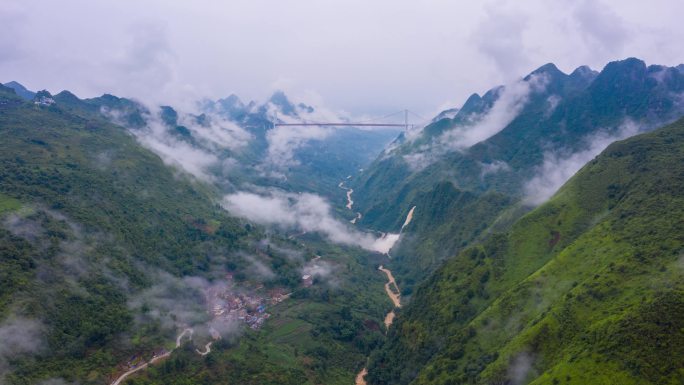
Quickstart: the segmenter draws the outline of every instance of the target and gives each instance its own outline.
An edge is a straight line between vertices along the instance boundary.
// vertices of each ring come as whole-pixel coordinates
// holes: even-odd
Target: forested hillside
[[[566,75],[552,64],[542,66],[516,83],[491,89],[482,96],[475,94],[469,98],[453,117],[446,116],[425,127],[421,132],[401,137],[362,174],[352,181],[359,211],[364,214],[360,224],[373,228],[396,230],[402,225],[393,214],[398,207],[405,212],[416,205],[415,221],[401,245],[393,253],[393,268],[404,289],[408,290],[432,271],[447,257],[456,253],[464,246],[490,232],[492,224],[507,224],[531,207],[543,202],[582,165],[610,143],[673,121],[684,114],[684,106],[680,96],[684,89],[684,75],[675,68],[655,65],[647,66],[642,60],[632,58],[609,63],[600,73],[583,66]]]
[[[514,223],[509,232],[490,234],[482,243],[470,246],[448,261],[417,290],[411,304],[401,311],[384,347],[372,355],[368,378],[370,384],[496,384],[503,383],[564,384],[678,384],[684,381],[681,359],[684,354],[684,235],[684,119],[669,126],[613,144],[585,166],[547,202]]]
[[[166,166],[160,157],[141,146],[128,129],[111,123],[100,114],[100,106],[64,92],[55,97],[39,92],[34,101],[22,100],[10,88],[0,87],[0,331],[4,345],[0,350],[0,373],[7,384],[31,384],[49,380],[96,384],[108,383],[130,367],[172,348],[174,340],[184,328],[195,328],[195,338],[172,356],[161,372],[151,371],[144,383],[187,383],[192,377],[213,378],[222,374],[245,383],[338,383],[352,377],[358,364],[383,337],[379,325],[389,304],[381,288],[382,277],[372,268],[373,257],[362,251],[336,248],[313,237],[306,243],[283,237],[232,217],[220,205],[220,191],[180,170]],[[289,301],[266,308],[273,318],[260,330],[245,332],[239,323],[218,323],[209,314],[208,296],[214,289],[263,301],[289,293]],[[206,358],[195,351],[210,340],[211,329],[222,335]],[[107,95],[99,101],[123,109],[127,101]],[[310,289],[302,289],[302,271],[315,275],[316,281]],[[321,262],[311,262],[316,254],[323,255]]]

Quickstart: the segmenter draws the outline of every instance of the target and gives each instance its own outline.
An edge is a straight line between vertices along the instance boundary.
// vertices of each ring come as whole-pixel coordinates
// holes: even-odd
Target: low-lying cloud
[[[330,286],[335,287],[339,285],[339,281],[335,272],[335,266],[329,262],[317,258],[306,263],[301,270],[301,275],[310,275],[315,279],[320,282],[324,282]]]
[[[315,126],[298,127],[296,126],[278,126],[267,133],[268,148],[267,163],[278,168],[283,168],[300,164],[295,158],[295,151],[313,140],[323,140],[333,133],[334,129]]]
[[[549,151],[544,154],[544,161],[537,173],[524,187],[526,204],[538,205],[548,200],[558,189],[587,163],[599,154],[609,145],[614,142],[634,135],[639,132],[639,127],[632,120],[627,120],[617,129],[611,132],[601,131],[590,135],[584,139],[585,149],[577,152],[569,152],[565,149]]]
[[[190,276],[179,278],[163,271],[154,271],[150,273],[155,283],[154,285],[132,296],[128,303],[129,308],[136,313],[136,322],[141,323],[152,321],[158,321],[163,328],[169,330],[177,330],[188,327],[206,328],[211,327],[218,331],[224,337],[235,334],[240,330],[236,322],[229,320],[210,318],[207,312],[208,308],[216,304],[207,303],[206,293],[213,291],[224,291],[227,287],[225,281],[210,282],[203,278]]]
[[[306,145],[311,141],[325,139],[334,133],[335,128],[331,127],[309,126],[278,126],[268,132],[266,138],[268,142],[268,152],[265,162],[268,166],[280,169],[300,164],[295,158],[295,154],[298,149]],[[348,121],[348,119],[340,114],[319,106],[313,108],[300,103],[291,106],[294,111],[284,111],[282,107],[270,102],[265,105],[268,116],[275,118],[282,123],[307,123]]]
[[[544,91],[548,82],[548,77],[544,74],[536,74],[525,80],[520,80],[509,85],[496,90],[497,98],[493,105],[485,113],[472,115],[465,124],[459,124],[445,131],[438,137],[433,139],[431,143],[422,146],[416,151],[402,157],[412,171],[419,171],[442,158],[445,154],[455,151],[465,151],[470,147],[491,137],[501,131],[514,120],[527,103],[532,93]]]
[[[516,355],[511,361],[507,371],[507,375],[510,380],[512,385],[521,385],[526,383],[532,369],[533,369],[534,359],[531,355],[525,352],[523,352]]]
[[[246,146],[252,138],[252,135],[237,125],[215,114],[205,114],[201,125],[197,120],[197,115],[179,113],[179,125],[185,127],[192,135],[193,143],[171,133],[172,128],[168,127],[162,120],[158,113],[147,113],[143,115],[145,122],[145,126],[141,128],[133,128],[129,127],[129,131],[136,137],[141,144],[161,157],[165,163],[184,171],[204,181],[211,182],[214,178],[210,170],[213,167],[231,165],[231,158],[225,157],[224,150],[238,151]],[[121,113],[115,110],[104,109],[103,113],[115,122],[126,127],[125,120],[121,118]],[[155,111],[152,107],[147,111]]]
[[[527,102],[531,92],[539,92],[544,90],[548,81],[546,75],[533,75],[527,80],[521,80],[500,89],[497,100],[489,110],[482,116],[474,117],[472,125],[458,126],[443,133],[438,140],[441,145],[445,146],[449,150],[462,150],[491,137],[506,127],[520,112]]]
[[[367,233],[363,233],[351,227],[347,223],[334,218],[330,204],[324,199],[318,195],[307,193],[296,194],[273,190],[260,194],[248,192],[240,192],[225,196],[223,202],[224,208],[234,214],[264,225],[274,225],[284,228],[295,229],[305,232],[316,232],[322,234],[332,242],[347,245],[355,245],[370,251],[387,253],[396,240],[391,240],[389,236],[377,237]]]
[[[10,371],[9,360],[23,354],[37,353],[45,344],[43,333],[44,333],[44,328],[42,324],[36,320],[20,317],[11,316],[0,324],[0,383],[3,383],[5,375]]]

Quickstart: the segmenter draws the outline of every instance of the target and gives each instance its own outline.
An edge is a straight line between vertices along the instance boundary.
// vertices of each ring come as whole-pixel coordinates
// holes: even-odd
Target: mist
[[[4,378],[8,373],[10,369],[9,364],[9,360],[16,358],[21,355],[26,354],[33,354],[37,353],[44,347],[46,342],[43,335],[44,331],[44,327],[39,321],[32,319],[16,316],[11,316],[0,322],[0,383],[4,383]]]
[[[524,384],[528,382],[527,378],[530,376],[530,372],[532,369],[534,361],[533,357],[529,354],[525,352],[521,352],[512,359],[508,368],[507,375],[510,379],[512,385],[520,385]]]
[[[329,241],[340,244],[357,246],[367,250],[386,254],[397,240],[389,236],[376,237],[370,234],[361,232],[351,227],[346,223],[335,218],[332,213],[332,207],[327,201],[318,195],[307,193],[294,194],[275,190],[269,190],[259,194],[248,192],[242,192],[226,195],[223,200],[223,205],[225,209],[235,215],[243,217],[260,224],[267,225],[274,225],[283,229],[292,229],[307,232],[316,232],[325,236]]]
[[[239,335],[241,329],[237,320],[227,320],[209,317],[208,310],[215,304],[209,302],[206,293],[212,290],[228,290],[227,284],[223,281],[211,282],[204,278],[195,276],[177,277],[163,271],[150,269],[148,274],[154,284],[150,287],[132,295],[128,302],[128,306],[135,315],[135,323],[143,324],[153,321],[158,322],[163,329],[174,332],[188,327],[204,329],[212,327],[224,338]]]
[[[412,171],[417,172],[438,161],[447,154],[455,151],[464,152],[470,147],[493,136],[502,130],[515,119],[527,103],[531,94],[543,92],[549,79],[543,74],[534,74],[527,80],[521,79],[510,84],[495,89],[496,99],[492,107],[480,114],[473,114],[467,117],[467,123],[458,124],[446,130],[439,137],[430,139],[430,143],[420,146],[417,151],[403,156],[404,160]],[[420,138],[420,135],[412,134],[410,138],[414,140]]]
[[[308,126],[277,126],[267,132],[266,138],[268,143],[267,157],[264,161],[266,166],[278,169],[299,165],[299,161],[295,159],[296,151],[314,140],[324,140],[334,133],[338,128],[332,127]],[[350,121],[350,117],[347,113],[334,111],[324,106],[322,100],[315,95],[308,95],[317,101],[317,105],[313,107],[305,104],[304,100],[295,98],[293,103],[285,108],[270,101],[265,104],[268,116],[277,121],[283,123],[339,122]]]
[[[178,124],[183,126],[192,133],[195,144],[191,143],[172,134],[170,130],[175,128],[167,126],[162,120],[160,107],[140,105],[142,111],[153,111],[142,113],[146,125],[141,128],[129,127],[123,117],[123,111],[103,109],[102,113],[114,122],[127,128],[141,144],[158,155],[167,164],[185,172],[205,182],[213,182],[216,178],[210,171],[212,167],[217,167],[229,163],[231,159],[222,154],[225,150],[238,152],[250,142],[252,135],[236,124],[216,114],[204,113],[203,125],[198,122],[199,111],[195,114],[179,112]]]
[[[535,206],[546,202],[564,184],[586,164],[602,152],[607,146],[616,141],[635,135],[639,132],[639,126],[631,120],[626,121],[616,129],[611,131],[603,130],[590,135],[583,140],[585,149],[575,152],[571,152],[566,149],[561,149],[545,152],[543,164],[539,166],[535,176],[525,184],[524,189],[525,196],[524,203]]]

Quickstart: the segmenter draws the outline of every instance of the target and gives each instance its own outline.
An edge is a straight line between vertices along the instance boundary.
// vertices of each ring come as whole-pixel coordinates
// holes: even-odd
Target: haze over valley
[[[0,8],[4,34],[0,34],[0,385],[293,384],[684,384],[684,118],[684,61],[680,47],[684,32],[678,16],[684,9],[677,1],[519,2],[496,0],[467,5],[443,1],[413,2],[194,2],[86,3],[76,0],[56,3],[10,0]]]

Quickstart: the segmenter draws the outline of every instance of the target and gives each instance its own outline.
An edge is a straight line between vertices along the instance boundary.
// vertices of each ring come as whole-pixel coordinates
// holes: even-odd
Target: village
[[[268,306],[274,306],[289,298],[292,293],[283,288],[277,288],[265,290],[263,285],[259,284],[244,291],[236,290],[232,273],[228,273],[222,283],[208,288],[204,293],[208,307],[207,311],[212,317],[211,323],[229,323],[242,322],[253,330],[259,330],[272,315],[266,311]],[[141,355],[133,355],[123,367],[128,370],[118,377],[111,385],[119,385],[127,376],[169,356],[174,349],[169,350],[161,348],[152,352],[152,358],[148,361]],[[205,345],[204,351],[197,350],[197,353],[203,356],[209,354],[212,342],[221,338],[220,333],[213,327],[209,327],[209,332],[213,340]],[[185,328],[176,340],[176,348],[181,346],[183,338],[192,339],[194,331],[192,328]],[[301,277],[301,286],[307,288],[313,285],[313,275],[306,274]],[[322,257],[316,256],[313,261],[317,261]]]
[[[271,314],[266,311],[268,306],[273,306],[287,299],[293,293],[289,293],[284,288],[277,288],[269,290],[263,294],[264,289],[263,285],[259,285],[248,292],[239,292],[229,285],[224,286],[215,286],[206,290],[205,294],[210,313],[214,321],[225,322],[244,322],[249,327],[254,330],[260,329]],[[304,275],[302,278],[302,283],[304,287],[308,287],[312,285],[314,278],[310,275]],[[225,279],[229,282],[232,282],[232,274],[228,274]]]

